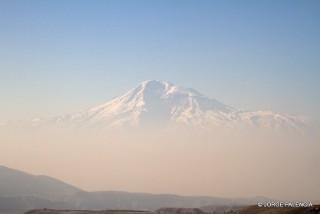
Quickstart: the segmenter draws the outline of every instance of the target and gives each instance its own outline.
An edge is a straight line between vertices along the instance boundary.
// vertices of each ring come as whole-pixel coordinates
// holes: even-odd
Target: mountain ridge
[[[184,196],[173,194],[163,194],[141,193],[118,191],[107,191],[89,192],[65,183],[57,179],[41,175],[40,178],[47,177],[42,183],[37,180],[39,176],[26,173],[22,171],[0,166],[0,213],[20,213],[28,210],[44,208],[59,209],[90,209],[94,210],[113,209],[144,210],[156,210],[163,207],[177,207],[186,208],[190,206],[199,207],[213,205],[238,204],[253,204],[259,200],[265,199],[264,197],[240,198],[224,198],[208,196]],[[55,186],[55,192],[56,196],[52,198],[52,182],[49,180],[54,180],[58,185]],[[34,184],[30,186],[30,180],[36,179]],[[70,195],[70,187],[76,189]],[[3,179],[9,175],[10,179]],[[44,192],[35,191],[40,189]],[[10,187],[6,189],[2,187]],[[42,186],[48,186],[45,188]]]
[[[120,96],[114,98],[109,101],[81,112],[56,117],[51,120],[52,123],[61,124],[70,124],[82,127],[105,127],[109,128],[124,127],[166,127],[176,125],[206,129],[210,129],[214,127],[233,128],[248,127],[274,129],[287,129],[298,130],[304,128],[307,124],[306,120],[300,117],[292,115],[276,113],[271,111],[244,111],[224,104],[215,99],[206,97],[196,90],[175,85],[166,81],[149,80],[141,82],[137,87],[132,89]]]
[[[0,196],[7,197],[18,197],[29,196],[42,198],[48,200],[54,200],[64,196],[72,195],[80,191],[83,191],[71,185],[54,178],[48,176],[42,175],[32,175],[19,170],[16,170],[0,165]]]

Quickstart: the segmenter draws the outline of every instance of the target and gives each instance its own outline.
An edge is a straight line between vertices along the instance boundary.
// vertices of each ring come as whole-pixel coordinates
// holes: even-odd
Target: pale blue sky
[[[320,11],[320,1],[316,0],[264,0],[206,1],[168,0],[88,1],[68,0],[24,1],[0,0],[0,120],[23,119],[60,114],[81,110],[108,100],[113,97],[121,94],[146,79],[168,80],[177,84],[194,88],[225,103],[239,108],[252,110],[261,109],[307,115],[319,119],[320,99]]]

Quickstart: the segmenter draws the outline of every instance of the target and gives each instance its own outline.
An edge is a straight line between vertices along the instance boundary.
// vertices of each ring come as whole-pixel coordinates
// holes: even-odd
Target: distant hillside
[[[44,199],[49,200],[61,200],[67,197],[69,197],[77,193],[82,191],[80,189],[53,178],[46,176],[37,176],[33,175],[20,171],[12,169],[2,166],[0,166],[0,197],[31,197]]]
[[[183,208],[196,207],[200,207],[208,205],[217,205],[233,203],[231,199],[227,199],[215,197],[195,196],[184,196],[165,194],[134,193],[109,191],[105,191],[103,192],[81,192],[71,199],[72,204],[77,204],[79,209],[119,209],[142,210],[156,210],[163,207],[174,207]]]
[[[184,196],[165,194],[134,193],[110,191],[92,192],[88,192],[53,178],[45,176],[37,176],[2,166],[0,168],[0,214],[17,213],[22,213],[28,210],[46,208],[54,209],[85,210],[148,210],[153,211],[164,207],[179,208],[186,208],[195,207],[193,208],[222,206],[245,205],[256,204],[256,201],[262,201],[266,198],[247,198],[233,199],[202,196]]]
[[[29,196],[24,196],[26,197],[0,197],[0,214],[20,214],[25,212],[25,211],[37,208],[43,208],[48,207],[57,209],[66,208],[72,209],[76,208],[74,207],[70,204],[67,202],[52,201],[44,199],[37,198]]]
[[[204,214],[206,213],[202,210],[198,208],[162,208],[158,210],[154,213],[159,214]]]

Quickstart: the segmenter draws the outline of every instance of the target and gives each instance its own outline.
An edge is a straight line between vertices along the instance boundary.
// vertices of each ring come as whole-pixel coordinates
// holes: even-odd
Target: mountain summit
[[[127,127],[150,126],[165,127],[169,125],[179,125],[203,128],[218,127],[233,127],[246,126],[268,128],[291,128],[295,129],[303,126],[304,122],[294,116],[280,114],[268,111],[241,111],[205,96],[193,89],[181,87],[165,81],[148,80],[143,82],[123,95],[115,98],[103,104],[79,113],[62,116],[54,119],[54,123],[70,123],[74,125],[81,126],[110,127]]]

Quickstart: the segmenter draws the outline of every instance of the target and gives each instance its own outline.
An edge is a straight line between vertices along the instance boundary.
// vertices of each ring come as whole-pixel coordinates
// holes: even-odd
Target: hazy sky
[[[214,97],[227,104],[246,109],[263,109],[308,115],[319,119],[320,99],[319,93],[320,67],[320,2],[316,0],[286,1],[270,0],[250,1],[144,1],[24,1],[2,0],[0,6],[0,120],[15,119],[23,119],[60,114],[77,111],[108,100],[113,97],[121,94],[146,79],[168,80],[177,84],[194,88],[209,96]]]
[[[50,0],[26,1],[0,0],[0,121],[26,119],[71,113],[99,104],[123,93],[147,79],[167,80],[182,86],[193,88],[228,105],[249,110],[268,110],[305,115],[320,120],[320,70],[320,0],[251,0],[206,1],[168,0],[130,0],[126,1],[88,0]],[[0,132],[0,164],[34,173],[56,177],[88,190],[117,190],[224,196],[235,197],[262,195],[275,198],[300,199],[319,199],[319,162],[319,144],[297,139],[291,135],[286,140],[257,136],[223,135],[218,131],[212,130],[213,136],[176,138],[179,134],[175,132],[167,140],[160,135],[140,136],[128,137],[126,133],[100,139],[86,138],[73,133],[69,136],[42,132],[37,129],[31,134],[28,129],[18,130]]]
[[[318,138],[314,141],[301,135],[282,136],[255,131],[234,130],[226,131],[212,129],[212,134],[203,134],[184,130],[160,131],[152,132],[144,130],[131,132],[127,130],[123,132],[112,131],[105,135],[100,135],[83,132],[64,132],[48,131],[41,129],[16,129],[5,134],[0,134],[0,165],[6,166],[35,174],[42,174],[57,178],[86,190],[117,190],[134,192],[167,193],[190,195],[208,195],[222,197],[246,197],[263,196],[275,199],[304,201],[309,200],[319,201],[320,195],[319,185],[320,175],[319,167],[320,163],[319,156],[320,146]]]

